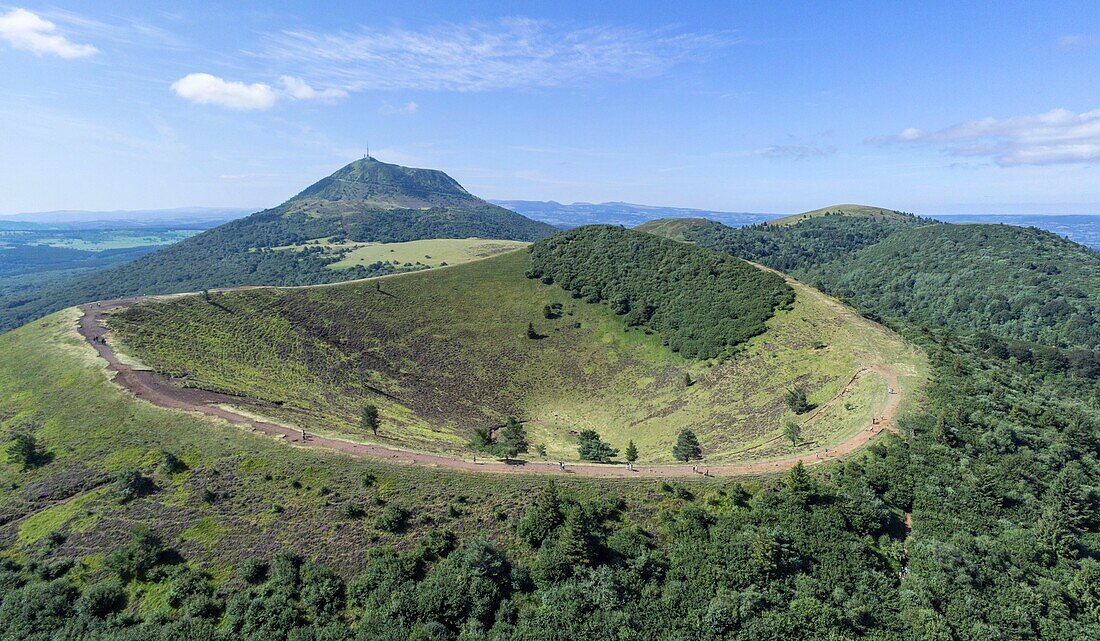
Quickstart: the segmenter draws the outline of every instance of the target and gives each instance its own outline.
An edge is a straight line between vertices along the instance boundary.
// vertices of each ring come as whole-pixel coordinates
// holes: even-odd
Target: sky
[[[70,209],[109,210],[205,206],[263,208],[275,205],[365,153],[387,162],[444,170],[482,198],[600,202],[618,201],[730,211],[787,213],[853,201],[921,213],[1100,213],[1100,13],[1095,2],[960,3],[866,2],[552,2],[129,2],[125,0],[6,4],[0,2],[0,213]]]

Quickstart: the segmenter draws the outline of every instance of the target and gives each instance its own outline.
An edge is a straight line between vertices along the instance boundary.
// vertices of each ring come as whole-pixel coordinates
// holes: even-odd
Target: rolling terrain
[[[474,197],[442,171],[406,168],[364,157],[312,185],[282,205],[224,224],[125,264],[43,288],[37,295],[0,300],[0,330],[13,328],[32,319],[73,304],[136,294],[159,294],[244,285],[301,285],[342,281],[402,271],[406,266],[381,261],[364,265],[354,260],[334,269],[359,244],[471,238],[530,241],[549,235],[555,229]]]
[[[961,333],[987,333],[1001,341],[1029,344],[1017,346],[1026,353],[1037,345],[1066,352],[1047,356],[1065,367],[1099,368],[1100,332],[1095,331],[1100,312],[1100,253],[1040,229],[988,224],[947,224],[907,215],[883,216],[821,214],[793,224],[731,228],[714,222],[658,221],[638,227],[778,268],[845,300],[874,317],[924,327],[948,327]],[[881,211],[876,208],[860,208],[855,213]]]
[[[919,388],[924,368],[918,350],[811,289],[712,253],[614,228],[591,227],[535,244],[532,252],[522,250],[455,267],[348,284],[296,289],[261,288],[146,301],[109,315],[110,343],[156,370],[174,376],[180,384],[233,396],[235,405],[320,434],[462,456],[474,428],[502,424],[512,415],[524,421],[533,445],[546,448],[542,458],[576,460],[576,432],[593,428],[618,449],[635,440],[645,463],[669,462],[678,429],[689,426],[698,433],[710,461],[767,460],[793,451],[779,436],[784,417],[794,418],[782,401],[787,389],[802,385],[816,405],[832,399],[864,368],[886,367],[912,396]],[[840,402],[809,420],[797,452],[813,452],[860,430],[887,399],[881,370],[863,375]],[[699,287],[737,286],[727,292],[689,292],[690,282],[668,271],[668,283],[648,283],[644,291],[614,293],[614,283],[594,280],[613,271],[641,284],[658,255],[692,272],[691,260],[703,260],[733,271],[721,281],[699,280]],[[629,312],[579,295],[588,288],[602,288],[613,305],[645,298],[653,309],[644,323]],[[366,402],[377,403],[387,421],[378,438],[357,428],[358,409]],[[578,271],[575,250],[588,242],[591,250],[611,259],[607,270]],[[709,318],[707,308],[683,302],[720,300],[728,296],[721,313],[743,308],[729,328]],[[556,263],[572,271],[572,279],[550,277]],[[652,260],[629,263],[640,250]],[[662,304],[661,290],[676,294]]]

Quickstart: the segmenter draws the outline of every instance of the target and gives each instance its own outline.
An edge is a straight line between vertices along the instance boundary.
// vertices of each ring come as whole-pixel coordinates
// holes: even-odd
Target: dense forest
[[[738,259],[647,234],[610,226],[587,226],[556,235],[531,246],[532,265],[527,277],[541,279],[545,284],[555,283],[589,303],[607,303],[616,314],[624,315],[628,326],[642,326],[657,332],[671,349],[691,358],[713,358],[729,355],[735,346],[765,331],[765,322],[777,308],[793,303],[794,292],[778,275],[760,270]]]
[[[874,244],[901,230],[936,223],[930,220],[908,215],[887,218],[857,217],[828,214],[814,217],[792,225],[759,224],[736,228],[710,222],[688,226],[681,231],[681,239],[706,247],[765,264],[775,269],[792,273],[825,263]]]

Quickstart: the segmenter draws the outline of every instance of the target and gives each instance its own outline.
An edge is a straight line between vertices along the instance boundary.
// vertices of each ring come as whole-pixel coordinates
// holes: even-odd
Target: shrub
[[[115,475],[115,480],[113,486],[114,491],[119,501],[125,503],[150,493],[156,488],[151,479],[145,476],[138,470],[130,468],[121,471]]]
[[[104,618],[125,608],[127,600],[127,595],[117,580],[108,580],[88,586],[75,604],[75,608],[78,613],[88,616],[99,618]]]
[[[404,509],[394,505],[387,505],[379,514],[375,521],[375,527],[382,531],[392,533],[398,533],[404,530],[408,515]]]
[[[150,571],[160,563],[162,555],[166,550],[159,536],[146,526],[138,525],[133,529],[131,540],[126,544],[116,549],[107,556],[104,562],[105,567],[114,572],[125,581],[133,579],[144,579]]]
[[[266,579],[268,572],[268,564],[258,558],[250,557],[241,562],[237,569],[238,577],[247,584],[256,585],[261,583]]]

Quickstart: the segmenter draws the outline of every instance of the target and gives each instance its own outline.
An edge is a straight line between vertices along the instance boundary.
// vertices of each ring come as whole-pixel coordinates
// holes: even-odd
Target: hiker
[[[301,441],[304,442],[306,441],[306,432],[303,427],[303,429],[301,429]]]
[[[563,461],[559,461],[559,467],[560,471],[564,472],[565,470],[565,464]]]

